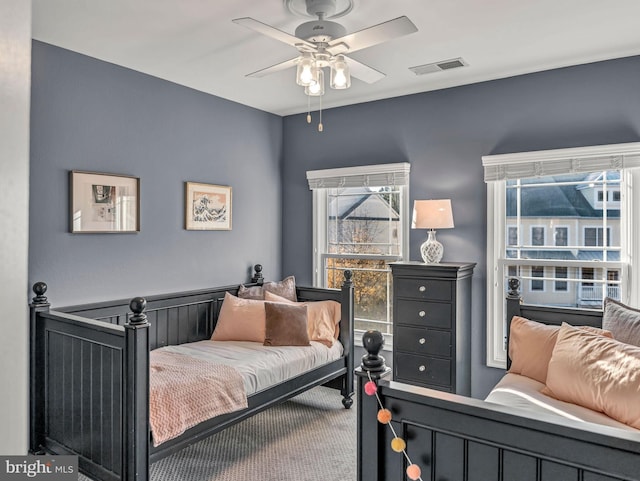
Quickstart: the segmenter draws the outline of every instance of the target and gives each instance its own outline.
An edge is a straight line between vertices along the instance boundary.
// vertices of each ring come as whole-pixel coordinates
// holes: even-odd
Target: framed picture
[[[190,230],[231,230],[232,212],[232,196],[231,187],[209,184],[190,182],[185,182],[185,189],[186,196],[185,203],[185,229]]]
[[[140,228],[139,216],[140,206],[140,178],[122,175],[91,172],[70,171],[70,233],[130,233],[139,232]]]

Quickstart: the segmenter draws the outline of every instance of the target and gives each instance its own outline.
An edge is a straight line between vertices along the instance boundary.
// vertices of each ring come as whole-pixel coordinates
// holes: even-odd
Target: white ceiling
[[[566,66],[640,54],[640,0],[354,0],[354,9],[348,15],[334,20],[352,32],[404,15],[408,16],[418,28],[419,32],[353,53],[351,57],[385,73],[387,77],[374,84],[366,84],[354,78],[350,90],[328,90],[323,99],[323,107],[328,108],[444,88]],[[310,19],[292,15],[281,0],[33,0],[33,38],[48,43],[145,73],[278,115],[299,113],[307,111],[307,98],[294,80],[295,70],[289,69],[261,78],[246,78],[246,74],[295,57],[297,53],[294,48],[232,23],[233,18],[252,17],[293,35],[296,26]],[[467,67],[419,76],[410,71],[409,67],[460,57],[468,63]]]

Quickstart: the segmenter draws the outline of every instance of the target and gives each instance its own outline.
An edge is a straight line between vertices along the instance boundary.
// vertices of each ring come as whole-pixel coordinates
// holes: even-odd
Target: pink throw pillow
[[[265,339],[266,325],[266,318],[264,305],[265,301],[248,299],[241,299],[226,292],[214,331],[211,340],[220,341],[250,341],[263,343]]]
[[[511,360],[510,373],[520,374],[546,384],[548,365],[555,347],[560,326],[547,325],[514,315],[510,326],[509,349],[509,356]],[[580,328],[611,338],[612,336],[610,332],[600,329],[587,326],[580,326]]]
[[[638,347],[563,324],[559,331],[557,341],[548,368],[546,393],[560,400],[580,405],[604,413],[610,417],[640,430],[640,348]]]

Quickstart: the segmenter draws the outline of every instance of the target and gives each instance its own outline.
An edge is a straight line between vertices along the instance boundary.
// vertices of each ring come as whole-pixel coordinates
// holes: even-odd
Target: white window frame
[[[506,179],[544,176],[563,173],[621,169],[621,214],[620,218],[621,252],[621,262],[599,262],[598,267],[622,270],[621,301],[636,307],[640,302],[640,260],[630,266],[631,261],[640,259],[640,221],[632,222],[640,213],[640,192],[633,192],[633,186],[640,188],[640,142],[496,155],[482,157],[487,187],[487,351],[486,366],[504,369],[506,365],[505,334],[505,306],[504,265],[498,261],[505,249],[506,237],[505,221],[506,217],[505,195]],[[573,261],[553,261],[535,260],[536,265],[579,267],[584,264]],[[511,265],[531,265],[531,260],[510,260]]]
[[[546,246],[547,237],[546,226],[540,225],[532,225],[530,228],[530,240],[529,245],[533,247],[542,247]],[[534,244],[534,229],[541,229],[542,231],[542,243],[540,244]]]
[[[385,259],[389,261],[409,260],[410,208],[409,179],[410,163],[394,163],[307,171],[307,180],[312,191],[313,211],[313,280],[314,286],[320,287],[324,286],[323,254],[327,249],[327,201],[327,188],[346,187],[386,186],[393,185],[402,190],[402,196],[399,214],[402,226],[398,233],[401,237],[401,256],[379,256],[380,259]],[[385,336],[385,350],[392,349],[392,336]],[[388,300],[392,299],[392,293],[388,292]],[[387,309],[392,309],[390,303]],[[356,330],[358,334],[364,331]]]
[[[567,247],[572,245],[571,242],[571,230],[569,226],[567,225],[554,225],[552,234],[553,236],[553,246],[560,247]],[[556,235],[556,233],[558,229],[565,229],[567,234],[566,237],[567,244],[563,245],[562,246],[557,244]]]

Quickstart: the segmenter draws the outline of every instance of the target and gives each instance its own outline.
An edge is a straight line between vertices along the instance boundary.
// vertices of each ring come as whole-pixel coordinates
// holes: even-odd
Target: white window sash
[[[620,221],[621,249],[620,262],[600,262],[592,267],[619,269],[625,281],[622,285],[621,301],[637,307],[640,302],[640,253],[640,221],[634,222],[640,211],[640,193],[633,194],[633,186],[640,187],[640,142],[623,144],[486,156],[482,158],[487,184],[487,336],[487,366],[505,369],[506,355],[504,340],[505,294],[503,279],[504,264],[500,260],[506,247],[506,209],[504,193],[507,179],[531,177],[604,170],[622,170],[621,211]],[[582,262],[568,261],[526,260],[509,259],[508,264],[528,264],[577,267],[586,265]]]

